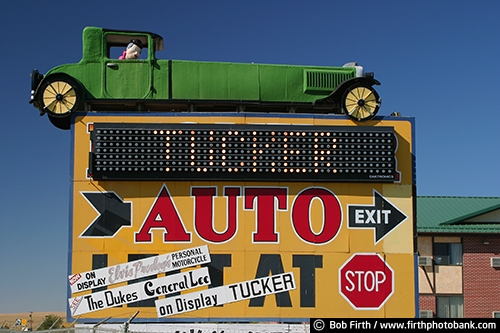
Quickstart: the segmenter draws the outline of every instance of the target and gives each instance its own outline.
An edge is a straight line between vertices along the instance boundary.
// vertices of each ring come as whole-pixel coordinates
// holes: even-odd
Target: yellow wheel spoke
[[[346,101],[346,108],[349,110],[353,108],[358,106],[357,101],[353,102],[349,102],[347,103]]]
[[[54,95],[54,96],[57,95],[58,91],[57,86],[55,84],[52,84],[48,85],[48,86],[46,90],[47,93],[50,93]]]
[[[363,89],[361,88],[357,88],[353,90],[353,94],[357,99],[361,99],[363,96]]]
[[[63,105],[66,109],[66,111],[68,111],[73,107],[71,106],[75,105],[67,101],[64,101],[59,104]]]
[[[62,113],[61,108],[61,103],[56,103],[56,106],[54,112],[58,114],[61,114]]]
[[[56,101],[55,97],[45,97],[44,95],[43,99],[44,105],[48,105],[54,102],[56,102]]]
[[[360,89],[360,97],[365,100],[368,99],[371,94],[372,96],[372,91],[366,88],[362,88],[364,89]]]
[[[369,95],[365,98],[364,99],[366,103],[376,103],[377,101],[376,102],[376,97],[372,94]]]
[[[346,99],[346,103],[348,102],[357,103],[359,99],[353,96],[349,95],[348,95]]]
[[[76,97],[76,91],[72,88],[68,90],[64,93],[63,92],[63,96],[68,97]]]
[[[365,106],[367,108],[372,110],[376,110],[375,109],[377,105],[376,101],[366,101]]]
[[[65,85],[62,85],[60,92],[62,95],[73,94],[74,94],[74,90],[72,86],[66,83],[63,84]]]
[[[54,100],[48,104],[46,104],[46,108],[53,112],[57,105],[57,102],[58,101]]]
[[[345,103],[348,104],[348,103],[353,104],[357,104],[359,100],[359,98],[357,98],[353,92],[350,92],[346,97]]]
[[[365,105],[363,108],[366,114],[369,114],[370,116],[373,115],[373,112]]]
[[[71,107],[75,105],[76,103],[76,96],[67,96],[69,97],[65,97],[64,100],[65,104],[70,105]]]
[[[55,97],[57,94],[52,91],[51,91],[47,89],[43,93],[43,98],[46,99],[51,98],[55,99]]]
[[[355,114],[359,112],[359,107],[358,106],[354,107],[350,112],[349,110],[348,114],[351,115]]]

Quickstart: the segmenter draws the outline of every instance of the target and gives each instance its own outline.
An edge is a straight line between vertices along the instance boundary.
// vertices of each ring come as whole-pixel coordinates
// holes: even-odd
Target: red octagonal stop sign
[[[394,273],[392,269],[383,259],[378,253],[357,253],[347,260],[339,269],[340,292],[345,299],[350,303],[353,308],[358,309],[376,310],[381,308],[394,292]]]

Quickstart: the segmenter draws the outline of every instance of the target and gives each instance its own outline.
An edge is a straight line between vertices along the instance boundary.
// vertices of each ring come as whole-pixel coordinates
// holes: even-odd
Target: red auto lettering
[[[278,243],[278,235],[275,231],[276,217],[276,208],[279,210],[287,210],[287,188],[245,188],[245,209],[252,210],[253,208],[256,212],[256,223],[257,231],[253,233],[253,242],[269,242]]]
[[[342,220],[342,215],[340,203],[334,194],[326,189],[322,188],[310,188],[304,190],[298,194],[292,206],[292,210],[291,217],[293,226],[297,235],[306,242],[316,244],[324,244],[329,242],[335,238],[339,232]],[[312,200],[320,199],[323,206],[323,226],[321,230],[317,235],[311,228],[310,213]]]
[[[151,242],[152,238],[151,229],[164,229],[164,242],[191,242],[191,234],[187,232],[169,193],[166,186],[164,185],[152,206],[150,211],[139,231],[140,232],[135,233],[135,242]]]
[[[215,243],[221,243],[229,241],[230,239],[234,237],[237,231],[237,199],[240,195],[241,189],[238,187],[229,187],[224,189],[225,195],[227,199],[227,205],[226,228],[221,234],[214,229],[214,216],[213,201],[216,194],[216,187],[193,187],[191,190],[191,195],[195,197],[194,223],[195,229],[201,239]]]

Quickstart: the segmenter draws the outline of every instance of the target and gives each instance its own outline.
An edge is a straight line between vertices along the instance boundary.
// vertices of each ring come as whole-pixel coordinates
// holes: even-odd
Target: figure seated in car
[[[127,47],[119,58],[119,60],[128,59],[137,59],[140,57],[142,50],[143,46],[142,42],[138,39],[132,39],[130,43],[127,46]]]

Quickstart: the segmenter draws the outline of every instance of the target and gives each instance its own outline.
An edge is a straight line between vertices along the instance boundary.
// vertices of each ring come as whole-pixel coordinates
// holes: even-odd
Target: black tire
[[[358,84],[348,88],[344,94],[342,100],[342,108],[344,113],[352,119],[358,121],[365,121],[374,118],[379,110],[381,104],[381,100],[378,94],[371,86]]]
[[[54,117],[49,114],[47,115],[49,119],[49,120],[53,126],[54,125],[57,128],[64,130],[69,130],[71,127],[71,117]]]
[[[55,77],[50,77],[41,85],[39,95],[39,104],[44,112],[53,117],[59,118],[68,116],[78,108],[80,104],[82,96],[82,90],[76,81],[68,77],[54,76]]]

